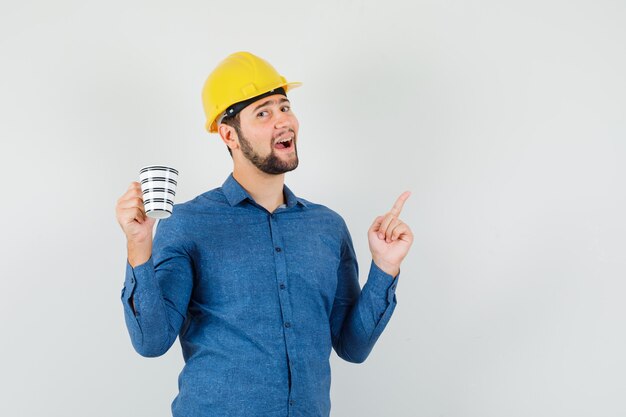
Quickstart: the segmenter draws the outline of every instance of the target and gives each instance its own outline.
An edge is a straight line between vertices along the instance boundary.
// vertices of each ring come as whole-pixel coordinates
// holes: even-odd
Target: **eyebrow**
[[[261,108],[270,104],[274,104],[276,102],[272,99],[268,100],[254,108],[253,112],[255,112]],[[287,98],[283,98],[279,100],[279,103],[283,103],[285,102],[289,103],[289,101]]]

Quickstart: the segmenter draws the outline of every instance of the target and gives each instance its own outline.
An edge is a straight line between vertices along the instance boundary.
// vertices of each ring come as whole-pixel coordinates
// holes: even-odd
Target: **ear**
[[[227,124],[222,123],[218,125],[218,132],[223,142],[232,150],[238,148],[237,135],[235,129]]]

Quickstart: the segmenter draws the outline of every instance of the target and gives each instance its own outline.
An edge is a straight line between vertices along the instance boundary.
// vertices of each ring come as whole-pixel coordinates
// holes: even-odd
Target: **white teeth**
[[[290,137],[288,138],[282,139],[277,142],[278,143],[284,143],[292,140],[293,138],[294,137]]]

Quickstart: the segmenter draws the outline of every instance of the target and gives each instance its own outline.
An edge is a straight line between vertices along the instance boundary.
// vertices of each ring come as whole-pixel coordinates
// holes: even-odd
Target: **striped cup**
[[[152,165],[141,168],[140,173],[140,182],[143,196],[143,200],[146,214],[151,218],[162,219],[168,218],[172,214],[178,177],[178,171],[173,168],[161,165]]]

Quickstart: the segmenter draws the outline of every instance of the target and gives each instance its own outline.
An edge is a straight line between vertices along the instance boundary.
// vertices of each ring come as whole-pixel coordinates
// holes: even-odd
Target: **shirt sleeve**
[[[175,216],[165,219],[159,220],[153,242],[152,255],[145,263],[131,267],[127,258],[125,280],[121,297],[123,305],[126,325],[134,348],[142,356],[153,357],[162,355],[173,345],[185,319],[193,284],[193,265],[190,245],[185,242],[184,232]]]
[[[395,292],[400,273],[395,278],[381,270],[372,259],[367,281],[361,290],[358,279],[358,265],[350,234],[344,222],[344,236],[340,264],[337,271],[338,277],[337,289],[330,319],[332,341],[333,347],[339,357],[349,362],[362,363],[368,356],[390,319],[397,303]]]

